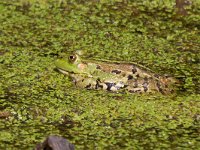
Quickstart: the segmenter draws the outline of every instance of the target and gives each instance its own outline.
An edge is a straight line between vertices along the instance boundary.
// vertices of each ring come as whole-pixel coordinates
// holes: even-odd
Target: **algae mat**
[[[34,0],[24,1],[10,0],[6,1],[0,0],[0,101],[0,149],[32,149],[35,145],[43,140],[46,136],[54,134],[63,136],[75,145],[76,149],[198,149],[200,145],[200,67],[200,38],[199,33],[200,11],[200,3],[196,1],[189,1],[185,4],[180,1],[170,1],[147,0],[142,2],[138,0],[132,1],[113,0],[109,1],[103,1],[88,0],[87,2],[79,0],[54,0],[44,1]],[[69,78],[55,71],[54,60],[76,50],[81,50],[85,52],[84,57],[102,60],[134,62],[145,66],[160,74],[169,74],[181,80],[181,85],[173,95],[150,94],[123,94],[81,89],[74,87]]]

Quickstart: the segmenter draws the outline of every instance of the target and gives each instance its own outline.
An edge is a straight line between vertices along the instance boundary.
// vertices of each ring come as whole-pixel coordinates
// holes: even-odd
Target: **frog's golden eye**
[[[74,62],[76,59],[77,58],[76,55],[70,55],[69,58],[70,61]]]

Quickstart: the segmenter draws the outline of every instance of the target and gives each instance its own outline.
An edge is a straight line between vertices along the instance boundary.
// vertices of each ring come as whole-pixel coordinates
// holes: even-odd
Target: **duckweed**
[[[0,126],[1,130],[0,139],[0,149],[31,149],[49,135],[54,134],[63,136],[75,145],[76,149],[198,149],[200,145],[199,139],[200,93],[200,47],[199,24],[200,20],[199,11],[199,1],[190,1],[186,4],[177,5],[175,0],[161,1],[157,0],[135,1],[134,2],[118,0],[106,1],[102,0],[98,1],[90,0],[86,1],[76,0],[27,0],[12,0],[6,1],[0,0],[0,82]],[[83,50],[86,58],[114,60],[132,62],[136,62],[149,68],[158,73],[171,75],[181,80],[181,85],[174,95],[149,94],[131,94],[111,93],[103,91],[90,91],[74,87],[69,78],[57,72],[54,65],[55,59],[75,50]]]

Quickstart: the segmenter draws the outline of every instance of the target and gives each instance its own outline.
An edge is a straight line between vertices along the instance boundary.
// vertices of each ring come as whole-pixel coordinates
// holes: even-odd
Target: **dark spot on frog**
[[[100,88],[103,89],[103,85],[99,85]]]
[[[112,70],[111,73],[120,74],[122,72],[119,70]]]
[[[97,64],[96,69],[101,69],[100,65],[98,65]]]
[[[107,90],[110,91],[111,91],[111,89],[114,85],[115,87],[115,83],[111,83],[107,82],[105,83],[107,86]]]
[[[135,91],[133,90],[129,90],[130,93],[135,93]]]
[[[148,80],[147,78],[144,78],[144,83],[142,84],[144,89],[144,92],[147,92],[148,88],[148,83],[149,85]]]
[[[101,81],[97,80],[96,82],[95,89],[101,88],[102,89],[103,89],[103,85],[100,85],[99,82]]]
[[[136,76],[138,79],[140,77],[138,73]]]
[[[132,75],[128,75],[128,80],[134,79],[133,78],[133,76]]]
[[[135,80],[133,82],[133,88],[137,88],[138,86],[138,82],[139,81]]]
[[[167,84],[163,85],[166,87],[164,88],[169,88]]]
[[[133,67],[132,72],[134,75],[137,71],[136,67],[134,65]]]
[[[144,77],[144,81],[147,82],[148,82],[148,78],[146,77]]]
[[[91,86],[91,84],[88,84],[85,88],[89,89]]]
[[[123,88],[125,88],[129,86],[130,85],[124,85]]]
[[[157,88],[158,86],[159,93],[160,91],[163,95],[164,93],[164,92],[162,88],[161,89],[161,85],[158,81],[156,84]]]
[[[140,90],[129,90],[130,93],[140,93],[142,91]]]

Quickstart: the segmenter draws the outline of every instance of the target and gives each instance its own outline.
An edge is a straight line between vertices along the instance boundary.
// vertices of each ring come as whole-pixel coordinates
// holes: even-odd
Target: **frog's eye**
[[[70,55],[69,58],[70,61],[74,62],[76,59],[76,55]]]

